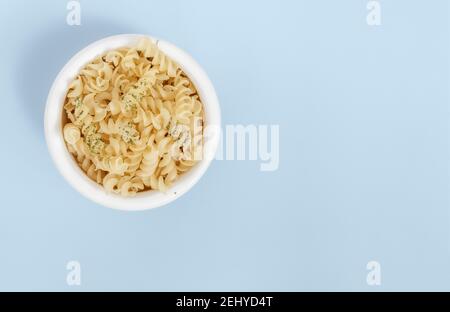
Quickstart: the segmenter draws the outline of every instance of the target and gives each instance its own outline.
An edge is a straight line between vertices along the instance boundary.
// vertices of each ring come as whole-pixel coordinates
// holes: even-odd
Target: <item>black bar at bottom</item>
[[[249,309],[261,311],[270,311],[277,308],[312,307],[334,308],[345,307],[369,310],[374,308],[389,307],[396,307],[400,308],[411,306],[418,308],[443,307],[450,307],[450,298],[449,293],[389,293],[385,292],[363,293],[315,293],[258,292],[247,293],[241,292],[191,292],[183,293],[179,292],[169,293],[158,292],[146,293],[120,293],[116,292],[108,293],[99,292],[91,293],[80,292],[60,293],[11,293],[0,293],[0,305],[12,304],[17,307],[22,306],[35,307],[44,306],[80,308],[89,307],[105,307],[112,306],[116,308],[162,308],[166,310],[183,311],[212,311],[216,310],[231,311]]]

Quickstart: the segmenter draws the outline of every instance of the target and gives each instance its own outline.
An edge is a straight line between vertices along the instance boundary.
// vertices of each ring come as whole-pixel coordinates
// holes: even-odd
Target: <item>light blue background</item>
[[[72,28],[66,24],[66,1],[1,1],[0,13],[0,33],[3,43],[0,52],[0,80],[2,119],[0,126],[2,177],[0,181],[0,290],[111,290],[186,291],[265,290],[269,291],[352,290],[366,291],[391,290],[450,290],[449,121],[449,10],[447,0],[382,0],[382,26],[370,28],[366,23],[366,0],[250,1],[192,1],[82,0],[82,26]],[[43,134],[43,112],[46,96],[56,74],[71,56],[87,44],[108,35],[131,32],[146,33],[171,41],[192,54],[210,75],[220,98],[224,124],[280,124],[280,170],[270,173],[260,172],[258,161],[215,161],[207,173],[191,192],[169,206],[141,213],[126,213],[103,208],[81,197],[59,175],[48,155]],[[82,284],[79,288],[66,286],[66,265],[69,260],[79,260],[82,267]],[[366,284],[366,263],[372,260],[381,262],[382,286],[372,288]]]

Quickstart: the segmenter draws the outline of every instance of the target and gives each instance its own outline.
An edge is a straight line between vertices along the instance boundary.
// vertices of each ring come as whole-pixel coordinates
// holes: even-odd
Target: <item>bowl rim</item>
[[[68,150],[63,137],[62,124],[63,103],[70,83],[83,67],[90,61],[108,51],[122,47],[131,47],[136,45],[139,40],[144,37],[149,39],[156,43],[159,49],[180,65],[196,87],[203,104],[205,117],[205,127],[219,129],[221,124],[221,115],[219,103],[213,84],[201,66],[187,53],[173,44],[155,37],[143,34],[121,34],[104,38],[91,43],[73,56],[63,67],[56,77],[51,87],[47,98],[44,116],[44,124],[45,138],[50,155],[56,167],[65,180],[83,196],[103,206],[119,210],[130,211],[137,211],[151,209],[163,206],[177,199],[188,192],[202,177],[210,165],[219,144],[220,136],[217,131],[212,131],[207,137],[204,132],[203,158],[192,168],[181,176],[165,193],[157,191],[151,191],[139,192],[135,197],[124,197],[117,194],[109,193],[100,185],[90,179],[78,165]]]

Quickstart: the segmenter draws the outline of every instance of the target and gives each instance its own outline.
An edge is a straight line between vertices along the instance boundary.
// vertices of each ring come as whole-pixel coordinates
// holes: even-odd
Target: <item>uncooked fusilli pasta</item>
[[[117,49],[100,56],[84,67],[70,85],[64,104],[65,112],[63,134],[69,151],[87,176],[104,187],[108,191],[126,196],[130,196],[142,191],[153,190],[166,191],[177,179],[179,175],[189,170],[202,156],[203,132],[203,106],[195,86],[179,66],[160,50],[157,45],[145,37],[134,47]]]

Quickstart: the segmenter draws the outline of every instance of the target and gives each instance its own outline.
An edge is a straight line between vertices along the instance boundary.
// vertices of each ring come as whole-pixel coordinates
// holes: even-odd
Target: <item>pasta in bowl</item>
[[[121,35],[99,40],[73,57],[56,78],[48,97],[45,116],[45,126],[46,138],[50,153],[59,171],[80,193],[102,205],[123,210],[139,210],[153,208],[169,203],[188,191],[200,178],[208,167],[218,145],[220,124],[220,112],[217,97],[210,81],[198,64],[186,53],[169,43],[141,35]]]

